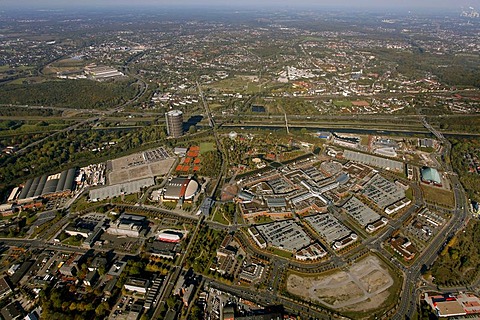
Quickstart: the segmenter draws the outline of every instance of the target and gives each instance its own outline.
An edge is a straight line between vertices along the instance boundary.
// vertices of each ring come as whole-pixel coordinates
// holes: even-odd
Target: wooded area
[[[466,190],[470,199],[480,201],[480,175],[475,171],[473,158],[477,157],[477,164],[480,157],[480,139],[452,139],[452,164],[454,168],[459,175],[461,183]]]
[[[431,269],[431,273],[434,278],[434,282],[439,285],[446,286],[462,286],[471,284],[476,278],[480,269],[480,222],[476,220],[472,220],[465,230],[450,240],[443,250]]]
[[[5,188],[7,183],[11,185],[24,182],[27,178],[40,175],[47,173],[54,173],[78,165],[85,165],[110,159],[127,153],[131,153],[134,150],[154,141],[164,141],[166,135],[163,127],[157,126],[147,126],[133,131],[119,130],[95,130],[64,132],[57,135],[49,139],[40,145],[21,155],[16,154],[6,157],[0,157],[0,190]],[[112,141],[117,143],[114,145],[108,145]]]
[[[473,115],[469,115],[468,117],[463,116],[453,117],[448,117],[436,118],[431,122],[438,122],[441,130],[444,131],[462,132],[475,133],[480,133],[480,126],[478,125],[480,122],[480,116]]]
[[[98,82],[90,80],[65,80],[61,81],[49,81],[41,83],[29,84],[9,84],[1,86],[0,104],[42,105],[51,106],[77,108],[81,109],[94,108],[106,108],[113,107],[131,99],[135,94],[137,90],[131,81]]]

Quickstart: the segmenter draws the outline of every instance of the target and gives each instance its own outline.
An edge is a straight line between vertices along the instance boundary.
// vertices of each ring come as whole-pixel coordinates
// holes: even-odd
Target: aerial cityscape
[[[214,0],[195,2],[85,0],[83,4],[51,0],[15,2],[6,0],[0,9],[0,319],[169,319],[221,320],[228,319],[480,319],[480,2],[393,1],[388,7],[383,1],[284,1],[229,3]]]

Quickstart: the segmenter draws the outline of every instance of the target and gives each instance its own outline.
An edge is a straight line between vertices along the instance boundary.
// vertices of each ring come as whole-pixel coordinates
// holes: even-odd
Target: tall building
[[[183,114],[181,111],[177,110],[172,110],[166,113],[165,113],[167,128],[167,135],[175,138],[179,137],[183,135]]]

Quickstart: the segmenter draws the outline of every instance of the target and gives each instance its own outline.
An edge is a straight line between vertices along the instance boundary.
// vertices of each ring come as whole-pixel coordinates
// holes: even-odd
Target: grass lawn
[[[405,194],[406,198],[413,201],[414,197],[413,194],[413,190],[414,189],[410,188],[406,190]]]
[[[229,225],[229,222],[224,218],[222,213],[221,210],[216,210],[214,215],[213,217],[213,221],[220,223],[220,224]]]
[[[69,238],[65,239],[62,243],[67,245],[74,246],[80,246],[84,240],[83,237],[75,236],[70,236]]]
[[[431,203],[446,207],[454,207],[455,203],[454,199],[454,195],[451,191],[436,187],[432,187],[424,185],[421,186],[421,187],[423,194],[425,200]]]
[[[200,144],[200,153],[202,154],[207,152],[212,151],[216,149],[215,144],[212,142],[203,142],[201,143]]]
[[[139,200],[138,195],[139,194],[135,193],[133,194],[125,195],[124,198],[124,202],[137,202]]]
[[[333,104],[337,107],[348,107],[352,106],[352,105],[351,101],[346,101],[336,100],[338,101],[334,101]]]
[[[272,248],[272,252],[276,255],[287,258],[291,258],[293,255],[292,253],[278,248]]]
[[[273,222],[274,221],[271,217],[267,216],[258,216],[254,218],[255,223],[260,224]]]
[[[236,76],[236,77],[224,79],[217,82],[209,86],[223,91],[230,92],[240,92],[251,93],[258,92],[259,88],[259,83],[249,79],[245,77]],[[267,83],[262,83],[263,87]]]

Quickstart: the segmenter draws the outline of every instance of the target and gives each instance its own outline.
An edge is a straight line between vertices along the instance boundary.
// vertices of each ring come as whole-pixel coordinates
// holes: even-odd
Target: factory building
[[[175,138],[177,138],[183,135],[183,114],[181,111],[177,110],[172,110],[164,114],[166,118],[167,132],[168,136]]]
[[[77,168],[71,168],[60,173],[52,175],[45,175],[30,179],[25,184],[17,199],[19,203],[30,201],[38,197],[47,197],[62,196],[70,194],[73,190],[76,176]]]

